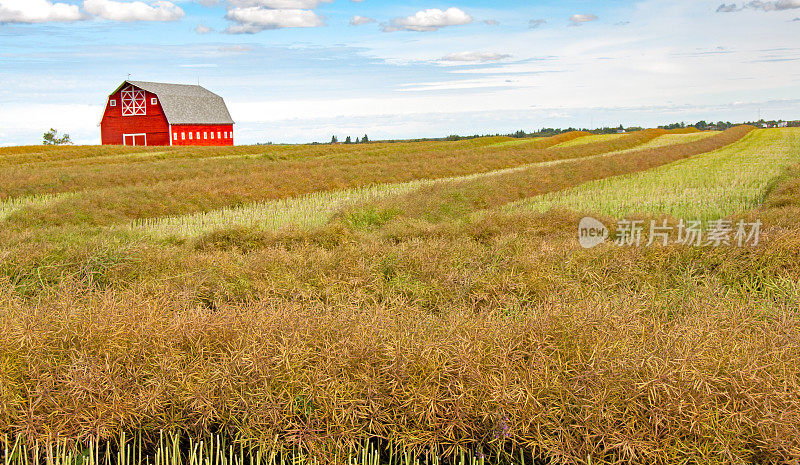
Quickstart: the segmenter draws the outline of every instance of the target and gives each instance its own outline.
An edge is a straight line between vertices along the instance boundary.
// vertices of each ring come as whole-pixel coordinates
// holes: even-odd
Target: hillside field
[[[723,132],[655,129],[605,136],[573,132],[547,138],[518,139],[491,137],[460,141],[208,148],[64,147],[0,147],[0,443],[5,465],[208,465],[357,463],[362,464],[615,464],[798,463],[800,448],[800,128],[760,129],[742,125]],[[685,223],[728,227],[729,241],[678,242]],[[609,239],[594,248],[581,247],[578,224],[588,215],[608,227]],[[628,220],[644,225],[639,246],[618,241]],[[737,227],[759,225],[758,236],[737,244]],[[671,233],[652,243],[656,223]]]

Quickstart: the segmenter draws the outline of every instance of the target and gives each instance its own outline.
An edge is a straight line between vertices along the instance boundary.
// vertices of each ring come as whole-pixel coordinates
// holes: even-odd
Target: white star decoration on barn
[[[145,92],[132,86],[130,86],[122,91],[122,116],[131,116],[146,115],[146,103]]]

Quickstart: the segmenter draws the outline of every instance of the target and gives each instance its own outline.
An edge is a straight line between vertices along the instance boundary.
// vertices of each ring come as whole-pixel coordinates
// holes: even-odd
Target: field
[[[738,143],[710,153],[703,157],[684,160],[659,168],[630,175],[600,179],[566,191],[555,192],[522,201],[517,206],[540,212],[555,208],[565,208],[579,212],[598,213],[616,218],[640,214],[666,214],[675,218],[715,220],[754,209],[762,203],[770,181],[780,175],[788,165],[800,163],[798,131],[777,130],[770,132],[752,133]]]
[[[596,142],[612,140],[626,137],[628,134],[602,134],[600,135],[589,135],[577,138],[569,141],[563,142],[557,145],[559,147],[568,147],[587,144]]]
[[[800,159],[800,130],[739,127],[720,132],[649,130],[605,137],[579,132],[539,139],[483,138],[462,141],[211,148],[142,149],[117,147],[0,147],[0,442],[7,465],[205,464],[218,465],[313,463],[409,464],[558,463],[793,463],[800,459]],[[611,240],[588,250],[578,245],[578,222],[588,214],[610,226],[624,217],[675,225],[681,220],[761,221],[758,244],[618,246]]]

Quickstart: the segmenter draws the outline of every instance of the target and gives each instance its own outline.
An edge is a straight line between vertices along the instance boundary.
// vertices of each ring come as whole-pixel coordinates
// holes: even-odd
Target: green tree
[[[347,144],[352,144],[352,140],[351,136],[347,136],[344,143]]]
[[[338,143],[338,139],[337,136],[333,135],[331,140],[331,144],[336,144]]]
[[[58,131],[52,127],[51,129],[43,134],[43,145],[71,145],[72,143],[71,139],[69,134],[65,134],[58,138]]]
[[[365,134],[362,140],[361,141],[362,143],[366,143],[370,142],[370,141],[367,135]]]

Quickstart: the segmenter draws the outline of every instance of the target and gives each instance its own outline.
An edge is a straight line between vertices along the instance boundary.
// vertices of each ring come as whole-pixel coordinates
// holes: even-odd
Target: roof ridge
[[[197,88],[205,90],[211,92],[206,88],[200,85],[192,84],[179,84],[162,82],[150,81],[142,81],[126,80],[127,83],[132,84],[137,84],[154,85],[170,87],[186,87]]]

